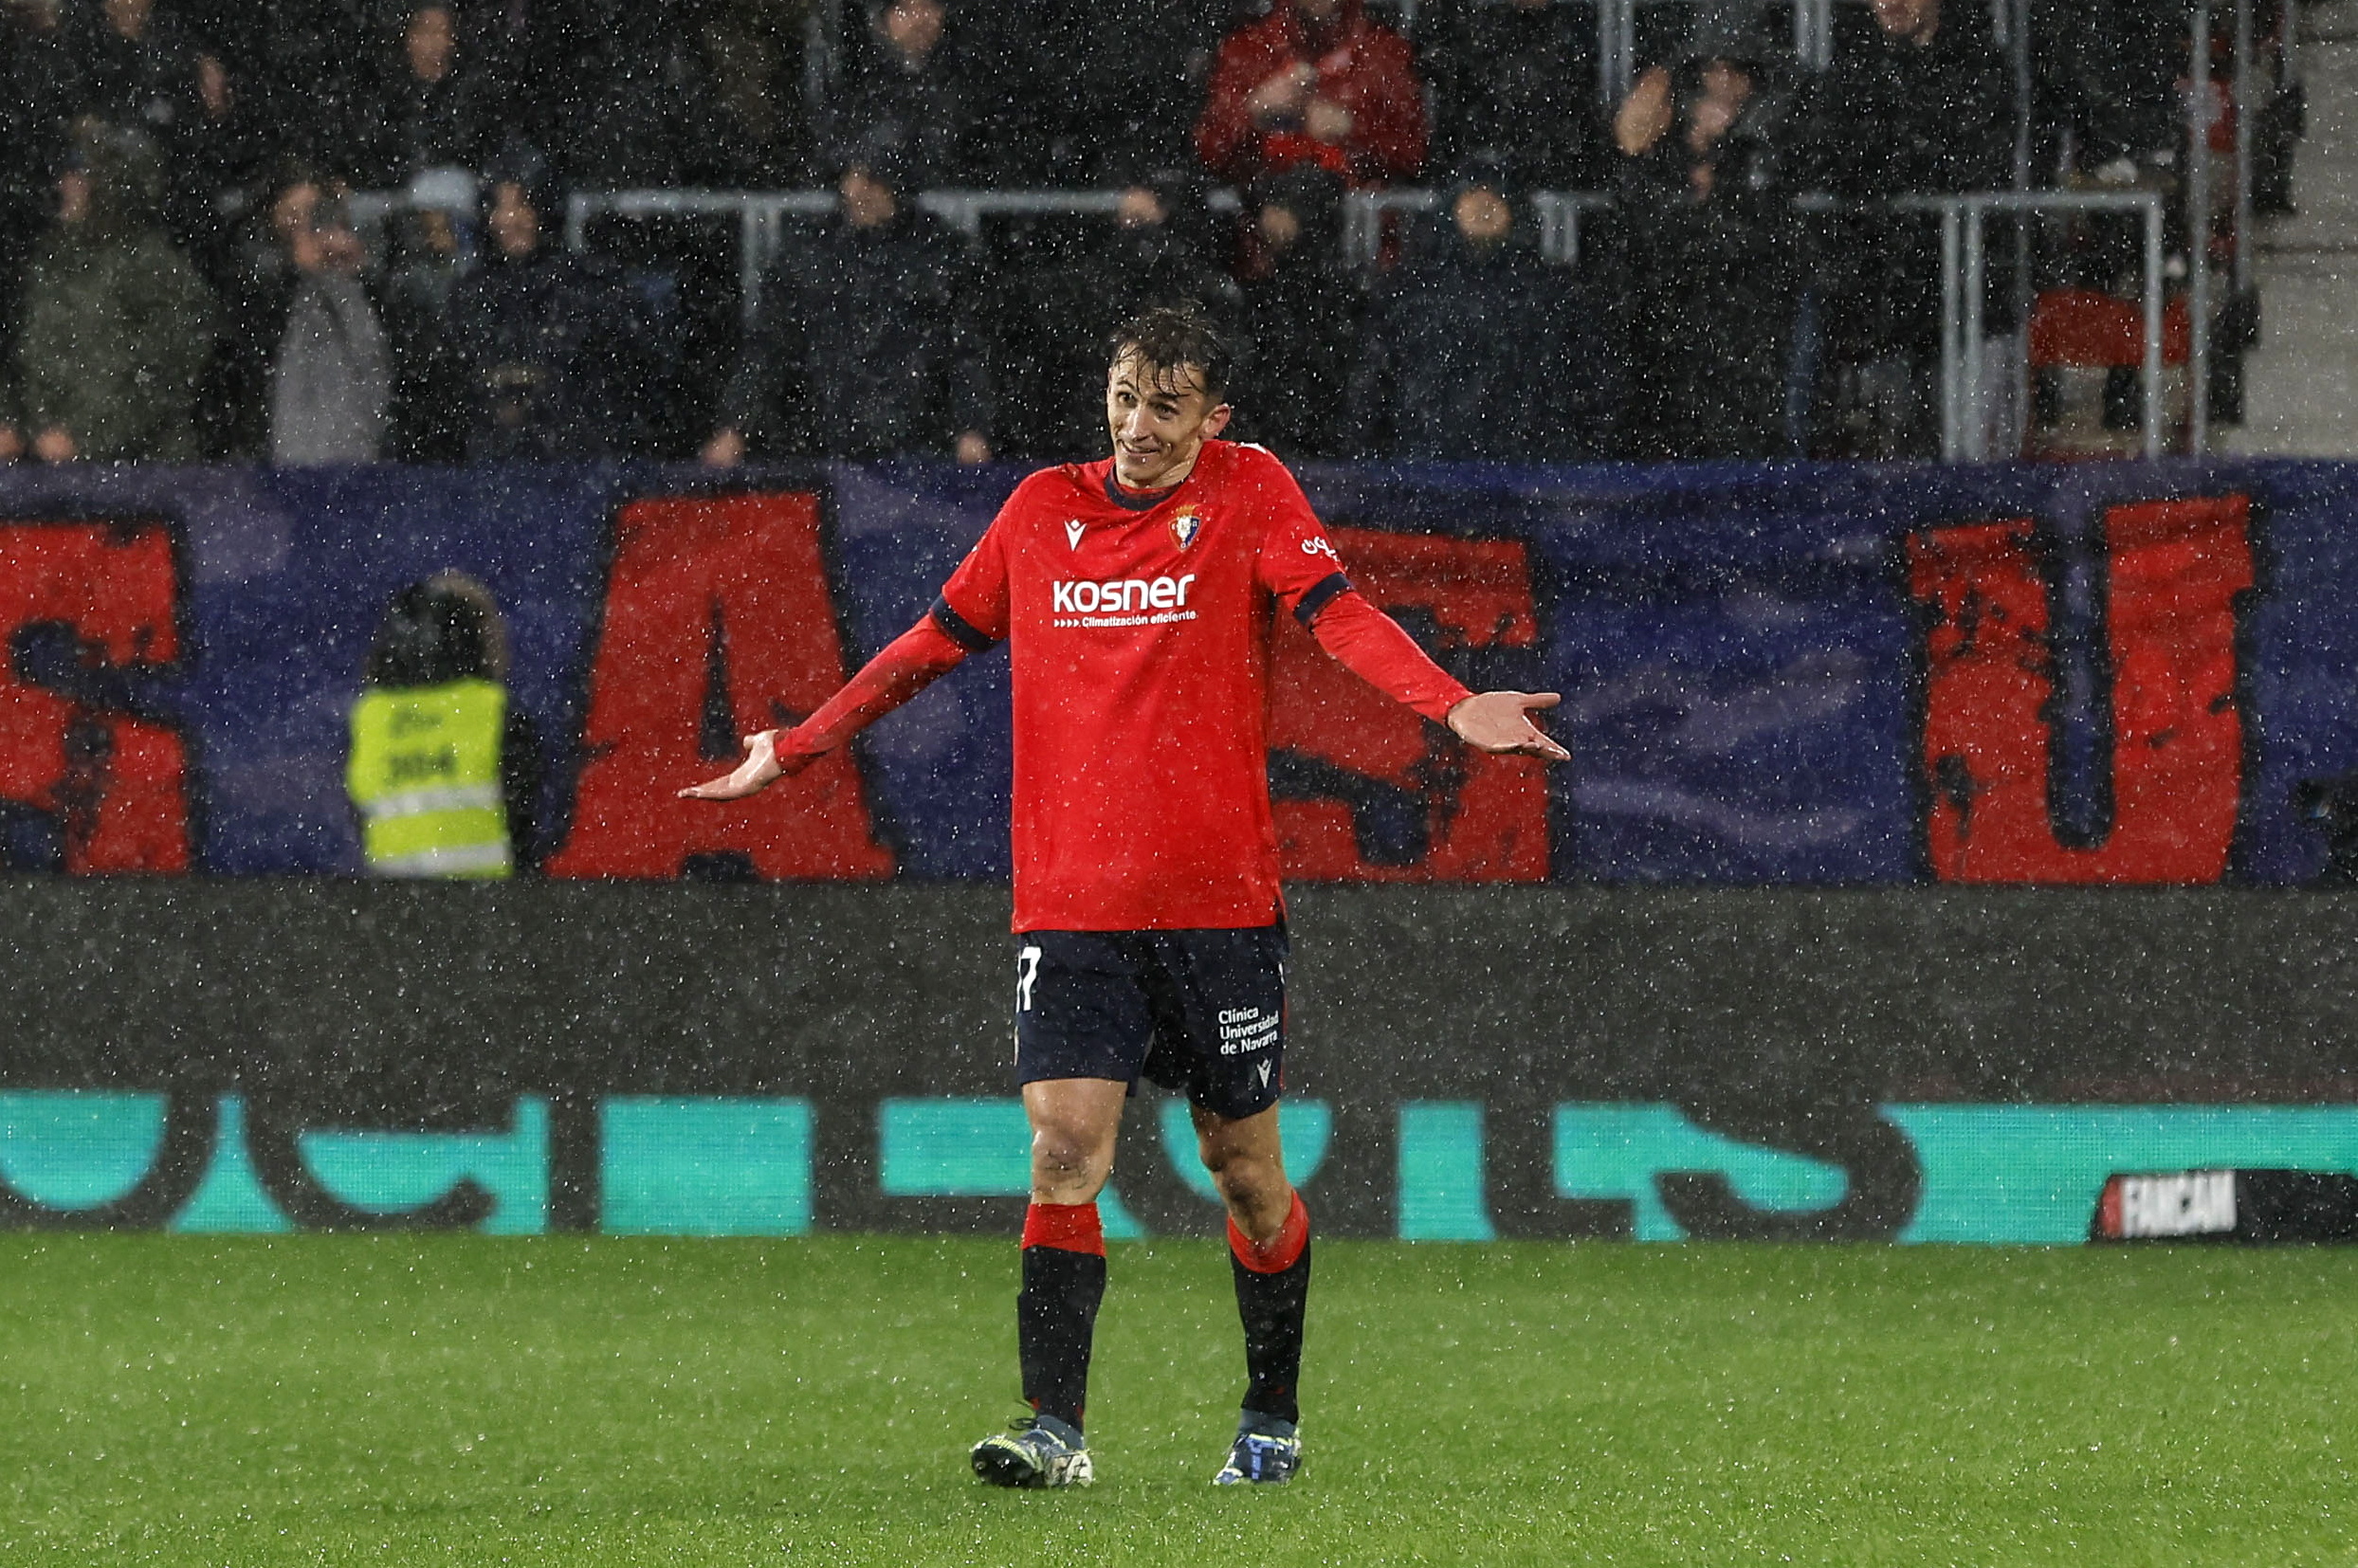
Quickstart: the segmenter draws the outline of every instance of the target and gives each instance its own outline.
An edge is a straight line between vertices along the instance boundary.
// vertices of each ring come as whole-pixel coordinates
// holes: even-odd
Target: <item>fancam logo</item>
[[[1190,588],[1197,576],[1193,574],[1179,576],[1076,581],[1059,580],[1052,584],[1052,612],[1057,616],[1082,619],[1057,619],[1056,626],[1128,626],[1194,620],[1197,612],[1185,608]]]
[[[2229,1233],[2237,1226],[2236,1172],[2217,1169],[2171,1173],[2116,1175],[2109,1178],[2099,1196],[2095,1233],[2106,1239],[2139,1239]]]
[[[1171,520],[1170,530],[1179,548],[1183,551],[1189,548],[1201,531],[1202,520],[1198,514],[1191,510],[1182,511]]]

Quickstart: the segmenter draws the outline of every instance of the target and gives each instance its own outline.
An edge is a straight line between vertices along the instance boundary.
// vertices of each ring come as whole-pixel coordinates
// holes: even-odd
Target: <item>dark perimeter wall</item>
[[[1415,1234],[1401,1138],[1424,1106],[1474,1127],[1477,1193],[1457,1195],[1498,1234],[1628,1235],[1656,1202],[1686,1234],[1859,1237],[1904,1235],[1926,1204],[1924,1136],[1892,1107],[2303,1107],[2338,1118],[2358,1097],[2358,895],[2247,889],[1628,889],[1316,888],[1296,894],[1289,1099],[1325,1106],[1323,1154],[1306,1186],[1329,1231]],[[1011,1097],[1012,953],[1003,888],[932,885],[399,884],[336,880],[0,881],[0,1093],[104,1089],[168,1095],[165,1125],[147,1173],[133,1189],[72,1212],[0,1196],[17,1223],[165,1224],[213,1158],[224,1097],[236,1097],[260,1185],[296,1224],[478,1223],[490,1200],[464,1180],[434,1203],[385,1213],[341,1200],[306,1166],[303,1140],[325,1130],[459,1131],[507,1126],[520,1095],[547,1103],[548,1224],[593,1229],[601,1221],[600,1105],[613,1097],[747,1097],[810,1105],[810,1222],[820,1228],[1013,1227],[1021,1204],[1008,1195],[888,1195],[879,1175],[881,1105]],[[1668,1106],[1702,1134],[1833,1167],[1832,1202],[1765,1205],[1725,1170],[1666,1171],[1637,1198],[1581,1195],[1563,1107]],[[1152,1231],[1206,1231],[1214,1214],[1136,1125],[1116,1180],[1128,1212]]]

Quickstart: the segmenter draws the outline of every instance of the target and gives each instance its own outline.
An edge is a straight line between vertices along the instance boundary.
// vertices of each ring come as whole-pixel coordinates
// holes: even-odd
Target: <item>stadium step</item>
[[[2294,155],[2292,215],[2263,224],[2256,238],[2255,273],[2261,300],[2261,339],[2246,360],[2247,405],[2242,428],[2214,429],[2215,448],[2257,455],[2358,457],[2358,0],[2304,7],[2296,59],[2306,90],[2307,134]]]

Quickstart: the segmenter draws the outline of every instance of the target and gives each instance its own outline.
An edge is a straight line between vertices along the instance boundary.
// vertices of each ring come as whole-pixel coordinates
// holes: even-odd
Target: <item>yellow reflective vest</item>
[[[354,706],[346,782],[350,797],[363,818],[363,848],[370,871],[385,876],[501,878],[510,875],[513,862],[501,786],[501,757],[507,694],[495,683],[471,679],[432,686],[369,689]]]

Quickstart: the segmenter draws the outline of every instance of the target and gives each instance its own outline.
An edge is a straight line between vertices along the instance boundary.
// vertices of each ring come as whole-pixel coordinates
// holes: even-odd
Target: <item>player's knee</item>
[[[1285,1200],[1289,1191],[1282,1160],[1256,1155],[1206,1149],[1203,1160],[1217,1191],[1231,1210],[1258,1212]]]
[[[1033,1129],[1032,1171],[1035,1191],[1056,1194],[1057,1201],[1085,1202],[1093,1197],[1108,1176],[1110,1161],[1097,1140],[1060,1126],[1043,1126]]]

